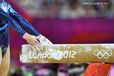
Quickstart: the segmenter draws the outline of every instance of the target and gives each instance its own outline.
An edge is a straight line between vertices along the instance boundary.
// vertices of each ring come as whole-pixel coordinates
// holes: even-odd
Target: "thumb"
[[[39,39],[43,36],[41,35],[37,36],[36,35],[36,39]]]

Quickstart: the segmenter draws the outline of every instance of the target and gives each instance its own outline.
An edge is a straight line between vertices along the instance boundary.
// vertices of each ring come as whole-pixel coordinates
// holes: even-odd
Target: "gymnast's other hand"
[[[37,37],[40,42],[40,44],[47,45],[53,45],[53,43],[44,36],[40,34],[38,37]]]

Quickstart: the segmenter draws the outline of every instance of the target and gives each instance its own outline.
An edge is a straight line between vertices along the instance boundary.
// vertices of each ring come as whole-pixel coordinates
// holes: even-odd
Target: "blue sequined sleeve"
[[[24,30],[30,34],[33,35],[37,36],[41,34],[35,30],[30,23],[17,13],[10,5],[11,4],[8,5],[9,9],[9,13],[11,17],[15,19]]]
[[[18,23],[15,19],[12,18],[9,14],[5,12],[1,9],[0,10],[0,17],[8,24],[10,24],[10,27],[13,28],[14,31],[21,36],[22,36],[27,32],[24,30],[23,29]]]

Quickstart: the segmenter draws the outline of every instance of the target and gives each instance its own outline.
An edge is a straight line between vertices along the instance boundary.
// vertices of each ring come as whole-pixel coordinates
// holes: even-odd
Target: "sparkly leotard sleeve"
[[[33,35],[37,36],[41,34],[39,33],[33,28],[29,22],[22,17],[16,12],[14,11],[10,5],[9,3],[8,6],[8,10],[9,8],[8,13],[4,11],[4,10],[0,8],[0,16],[3,20],[4,18],[4,21],[8,22],[8,25],[9,23],[12,29],[13,27],[13,30],[19,34],[21,36],[22,36],[27,32],[32,35]]]
[[[32,27],[30,23],[23,18],[16,12],[15,12],[11,6],[10,5],[10,4],[4,1],[0,3],[0,47],[2,50],[2,56],[4,56],[9,46],[9,26],[7,25],[11,25],[10,26],[15,32],[21,36],[23,36],[26,32],[32,35],[33,35],[37,36],[41,34],[39,33]]]
[[[33,35],[37,36],[41,34],[39,33],[34,29],[30,23],[17,13],[10,5],[11,4],[8,5],[9,11],[9,15],[18,22],[19,25],[27,32],[32,35]],[[20,28],[20,30],[21,30],[21,29]]]

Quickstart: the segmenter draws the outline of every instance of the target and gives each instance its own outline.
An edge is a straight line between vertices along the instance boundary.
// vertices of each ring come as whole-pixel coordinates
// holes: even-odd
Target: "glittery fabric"
[[[5,2],[4,0],[0,0],[0,46],[2,49],[2,55],[3,57],[9,45],[9,26],[8,26],[9,24],[11,28],[18,34],[22,37],[26,32],[32,35],[38,36],[40,33],[39,33],[33,28],[29,22],[22,17],[11,7],[9,3]]]

